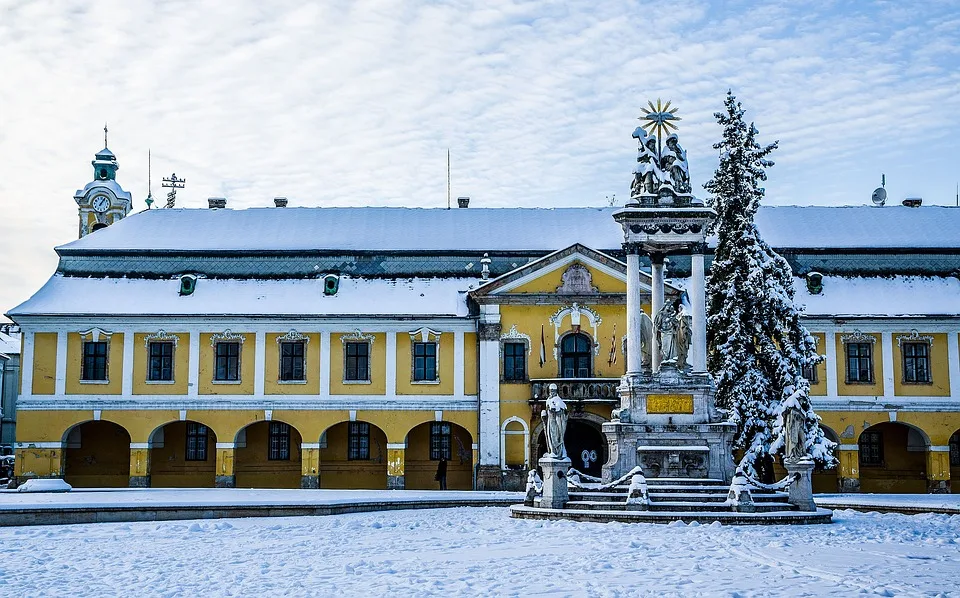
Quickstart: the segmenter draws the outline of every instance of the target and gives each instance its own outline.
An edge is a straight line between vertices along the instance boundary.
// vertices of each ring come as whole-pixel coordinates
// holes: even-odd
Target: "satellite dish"
[[[883,187],[875,189],[872,195],[872,200],[873,204],[879,207],[884,205],[887,197],[887,193]]]

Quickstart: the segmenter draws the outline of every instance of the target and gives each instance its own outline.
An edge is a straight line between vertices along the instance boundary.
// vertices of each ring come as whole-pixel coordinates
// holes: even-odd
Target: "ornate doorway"
[[[607,445],[603,433],[596,427],[586,420],[570,418],[564,437],[564,443],[573,468],[595,477],[601,477],[602,467],[606,460]],[[541,427],[538,437],[537,454],[537,461],[546,453],[546,439]]]

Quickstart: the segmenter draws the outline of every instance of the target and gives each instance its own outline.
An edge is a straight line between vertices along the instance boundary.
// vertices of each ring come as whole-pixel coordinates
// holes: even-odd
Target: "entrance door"
[[[569,419],[564,438],[564,442],[572,467],[583,473],[600,478],[602,473],[602,467],[606,460],[606,443],[605,438],[601,431],[582,421]],[[538,440],[537,460],[546,453],[546,439],[542,432]]]

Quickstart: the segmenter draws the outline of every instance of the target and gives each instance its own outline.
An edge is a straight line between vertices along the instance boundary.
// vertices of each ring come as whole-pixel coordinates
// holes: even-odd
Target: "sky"
[[[767,185],[767,205],[857,205],[867,203],[884,174],[891,203],[918,196],[926,203],[954,205],[960,173],[960,0],[928,2],[806,1],[554,1],[294,1],[0,0],[0,314],[31,296],[56,269],[55,246],[77,238],[75,191],[93,179],[90,161],[103,144],[103,123],[109,124],[109,145],[119,160],[118,182],[134,196],[135,211],[143,209],[148,187],[147,150],[152,150],[153,192],[163,202],[160,178],[175,173],[187,182],[177,199],[177,207],[205,207],[209,196],[225,196],[231,208],[272,205],[273,196],[288,196],[291,206],[446,206],[448,148],[452,196],[470,195],[472,206],[599,206],[627,199],[637,147],[631,135],[648,100],[671,100],[681,118],[679,133],[698,195],[716,167],[720,129],[713,117],[731,88],[760,130],[760,142],[780,141]]]

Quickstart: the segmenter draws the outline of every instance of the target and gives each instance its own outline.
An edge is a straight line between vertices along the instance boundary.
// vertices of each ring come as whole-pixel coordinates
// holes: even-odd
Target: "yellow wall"
[[[407,447],[405,451],[405,489],[439,489],[439,483],[434,479],[437,472],[438,461],[430,460],[430,423],[424,423],[411,430],[407,437]],[[469,432],[456,425],[451,425],[451,460],[447,465],[447,489],[472,490],[473,470],[471,440]]]
[[[862,492],[876,493],[893,492],[926,493],[927,487],[926,464],[926,451],[906,451],[908,430],[907,426],[888,423],[873,428],[882,433],[883,447],[883,464],[879,466],[860,465],[860,480]]]
[[[838,383],[838,395],[843,396],[883,396],[883,377],[882,354],[883,350],[880,334],[865,334],[874,338],[872,360],[874,379],[874,384],[846,384],[846,357],[845,344],[841,341],[842,334],[836,334],[836,342],[837,362],[836,367]]]
[[[330,335],[330,391],[331,395],[382,395],[386,394],[386,375],[385,371],[386,357],[386,333],[373,333],[374,338],[370,351],[370,383],[344,383],[345,357],[345,345],[341,338],[345,336],[351,337],[355,333],[334,333]]]
[[[510,291],[510,293],[554,293],[562,283],[562,274],[575,263],[580,263],[586,267],[592,275],[592,285],[602,293],[626,293],[626,282],[602,272],[575,259],[574,261]]]
[[[79,427],[80,439],[80,447],[69,447],[65,449],[65,458],[64,479],[74,487],[127,487],[129,482],[130,452],[130,437],[122,427],[107,421],[94,421],[86,423]]]
[[[909,337],[909,334],[895,333],[892,338],[894,357],[894,383],[895,395],[920,396],[938,396],[943,397],[950,396],[949,366],[947,342],[947,335],[943,333],[929,334],[921,332],[921,336],[931,336],[933,340],[930,349],[930,359],[932,384],[903,383],[903,360],[902,351],[897,340],[902,337]]]
[[[82,365],[82,339],[80,333],[68,333],[67,342],[66,394],[81,394],[114,395],[121,394],[122,388],[123,358],[123,347],[124,337],[123,333],[114,333],[107,339],[108,345],[107,370],[108,383],[92,383],[80,381]],[[85,339],[90,340],[90,335]]]
[[[506,430],[509,432],[516,432],[516,434],[509,434],[505,436],[505,463],[509,466],[524,466],[525,446],[523,431],[523,426],[518,422],[514,421],[507,424]]]
[[[163,427],[163,446],[153,445],[151,456],[151,487],[213,487],[215,480],[216,448],[217,438],[211,429],[207,434],[207,459],[203,461],[186,461],[186,421],[179,421],[170,423]]]
[[[464,395],[475,395],[479,394],[479,369],[478,364],[479,358],[478,354],[479,350],[478,339],[476,333],[464,333]]]
[[[297,382],[280,382],[280,345],[276,340],[287,333],[267,333],[265,337],[265,374],[264,393],[268,395],[314,395],[319,394],[320,384],[320,337],[319,333],[304,334],[309,340],[305,346],[305,383]]]
[[[291,424],[290,437],[290,460],[268,460],[269,422],[263,421],[251,425],[245,428],[246,446],[235,448],[234,473],[236,477],[236,488],[300,488],[301,476],[301,447],[302,441],[300,433]]]
[[[320,488],[387,489],[387,439],[384,431],[371,423],[369,427],[369,460],[348,460],[348,422],[341,422],[326,430],[326,447],[320,450]]]
[[[241,344],[240,355],[240,383],[214,383],[213,378],[216,372],[215,363],[215,353],[211,341],[212,333],[201,333],[199,343],[200,347],[199,370],[199,394],[215,395],[254,394],[255,335],[251,333],[241,334],[244,340]]]
[[[817,383],[811,383],[810,388],[810,395],[815,396],[827,396],[827,391],[826,380],[827,368],[832,366],[827,361],[823,361],[816,365]],[[821,355],[825,354],[826,348],[825,333],[813,333],[811,334],[817,341],[817,350]]]
[[[55,394],[57,347],[57,333],[38,333],[34,333],[34,344],[32,394]]]
[[[147,382],[147,373],[149,361],[149,351],[146,345],[146,338],[149,334],[137,333],[134,336],[134,369],[133,394],[142,395],[186,395],[188,390],[189,372],[189,333],[167,333],[171,336],[177,336],[178,340],[173,352],[174,362],[172,383],[158,382]]]
[[[438,347],[438,383],[412,383],[412,341],[409,333],[399,332],[396,338],[396,367],[397,395],[453,395],[454,341],[454,334],[450,332],[443,332],[440,336]]]

